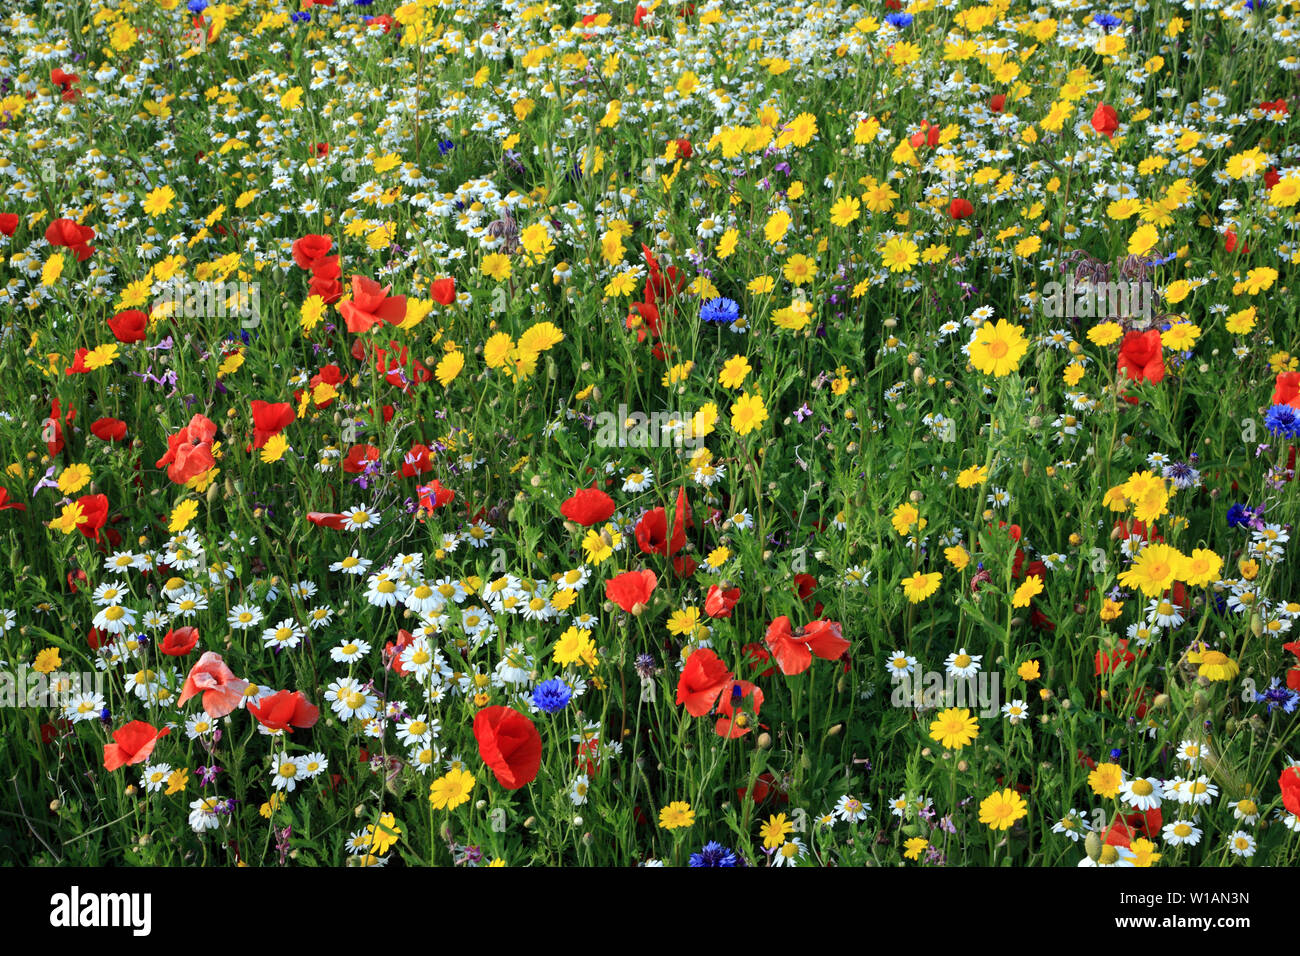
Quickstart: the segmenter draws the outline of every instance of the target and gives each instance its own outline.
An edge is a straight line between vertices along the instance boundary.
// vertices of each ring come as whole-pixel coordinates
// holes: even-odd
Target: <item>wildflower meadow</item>
[[[1300,566],[1296,553],[1300,396],[1300,3],[1271,0],[992,0],[598,0],[190,0],[68,0],[5,4],[0,30],[0,861],[20,866],[1273,867],[1300,865]]]

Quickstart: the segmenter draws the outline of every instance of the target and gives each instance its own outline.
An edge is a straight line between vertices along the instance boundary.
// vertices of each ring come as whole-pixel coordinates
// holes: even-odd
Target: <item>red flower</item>
[[[94,228],[80,225],[69,219],[61,218],[51,222],[45,232],[45,238],[51,245],[66,247],[77,256],[78,261],[83,261],[93,254],[94,248],[88,245],[89,241],[95,237]]]
[[[413,477],[431,470],[433,466],[430,449],[424,444],[416,443],[403,457],[403,463],[400,469],[401,477]]]
[[[589,527],[606,521],[615,512],[615,504],[612,498],[593,484],[592,488],[579,489],[560,506],[561,513],[565,518],[585,527]]]
[[[331,513],[309,512],[306,517],[310,522],[320,527],[325,527],[337,530],[341,530],[347,525],[347,519],[345,515],[337,513]]]
[[[968,200],[959,197],[953,199],[949,207],[949,214],[952,219],[959,220],[970,217],[974,211],[973,206]]]
[[[53,457],[59,454],[65,446],[61,424],[65,423],[70,425],[75,420],[76,414],[75,410],[70,407],[66,413],[62,413],[59,400],[55,397],[52,402],[51,415],[43,422],[42,437],[46,441],[48,454]]]
[[[148,316],[140,310],[128,310],[116,314],[113,318],[108,320],[108,324],[115,337],[122,343],[128,344],[145,340],[148,321]]]
[[[1159,329],[1151,329],[1144,332],[1131,331],[1126,334],[1121,344],[1118,360],[1118,370],[1123,372],[1129,380],[1139,383],[1145,382],[1158,383],[1163,380],[1165,369],[1162,356],[1161,335]]]
[[[351,447],[347,455],[342,461],[340,467],[345,472],[353,474],[359,474],[365,471],[367,462],[378,460],[381,454],[380,449],[368,444],[358,444]]]
[[[404,629],[399,629],[397,642],[386,642],[383,655],[387,666],[394,670],[399,676],[404,676],[408,673],[400,659],[403,650],[415,640],[414,635]]]
[[[693,155],[693,147],[691,143],[688,139],[681,138],[674,141],[677,147],[677,154],[679,158],[686,159],[690,159]]]
[[[1294,815],[1300,816],[1300,766],[1290,766],[1283,770],[1279,779],[1279,785],[1281,789],[1284,807]]]
[[[449,306],[456,300],[456,291],[454,278],[446,277],[434,280],[431,285],[431,296],[439,305]]]
[[[626,572],[606,581],[606,597],[620,606],[625,611],[638,616],[648,603],[657,583],[657,577],[652,570]]]
[[[17,214],[9,213],[0,213],[0,233],[10,237],[14,234],[20,219]]]
[[[341,298],[343,293],[343,287],[340,281],[341,273],[341,267],[338,256],[329,256],[312,268],[312,277],[309,283],[308,291],[309,295],[319,295],[326,304],[333,304]]]
[[[752,670],[759,670],[772,659],[770,654],[759,643],[751,642],[742,646],[742,652],[748,659]],[[765,667],[758,676],[765,677],[771,676],[777,672],[777,667]]]
[[[738,601],[741,593],[739,588],[730,588],[724,589],[718,585],[712,585],[707,594],[705,602],[705,613],[712,618],[725,618],[730,617],[732,610]]]
[[[62,68],[54,68],[50,74],[50,79],[52,83],[60,87],[61,91],[66,93],[71,89],[72,85],[79,81],[79,75],[65,72]]]
[[[108,500],[105,494],[96,494],[79,497],[76,503],[81,506],[83,516],[76,526],[78,531],[86,537],[97,542],[100,540],[99,533],[107,521],[108,509]]]
[[[755,685],[747,681],[739,680],[732,683],[728,691],[721,695],[718,707],[719,717],[715,725],[715,733],[731,740],[743,736],[753,729],[754,720],[758,715],[764,699],[762,691]],[[742,703],[746,697],[750,697],[750,709],[742,709]]]
[[[1300,372],[1292,371],[1278,372],[1275,382],[1275,390],[1271,401],[1273,405],[1284,404],[1300,410]]]
[[[248,704],[247,709],[261,724],[272,730],[291,732],[293,728],[310,728],[318,721],[320,713],[318,708],[311,704],[301,692],[291,692],[287,690],[281,690],[274,694],[266,697],[256,704]]]
[[[382,286],[372,279],[355,274],[351,279],[353,298],[339,306],[349,332],[358,333],[367,331],[374,325],[382,321],[395,325],[401,324],[406,314],[406,296],[388,296],[392,286]]]
[[[664,507],[657,507],[645,513],[638,522],[634,533],[639,546],[644,553],[656,553],[670,556],[675,554],[686,544],[685,528],[693,526],[693,520],[686,502],[684,488],[679,488],[675,509],[672,536],[668,536],[667,516]]]
[[[1226,252],[1232,253],[1237,251],[1238,247],[1238,238],[1236,232],[1232,229],[1227,229],[1224,233],[1224,247]],[[1249,253],[1249,245],[1243,242],[1240,247],[1240,251],[1243,255]]]
[[[126,724],[113,733],[114,743],[104,745],[104,765],[106,770],[113,771],[119,768],[144,762],[152,753],[158,739],[170,733],[170,728],[165,727],[160,730],[143,721],[136,720]]]
[[[997,94],[991,97],[989,107],[992,112],[1001,114],[1005,108],[1006,94]]]
[[[1265,186],[1271,190],[1280,180],[1280,174],[1271,167],[1265,171],[1264,179]]]
[[[1135,655],[1128,650],[1128,639],[1121,638],[1118,643],[1118,647],[1108,655],[1103,651],[1098,651],[1095,656],[1095,674],[1111,673],[1124,668],[1136,659]]]
[[[435,479],[432,483],[417,486],[420,506],[430,513],[454,501],[455,497],[455,492],[442,486],[439,480]]]
[[[684,705],[688,713],[696,717],[703,716],[711,711],[723,690],[728,688],[735,677],[711,648],[700,648],[693,651],[687,659],[678,683],[676,703]]]
[[[824,621],[815,621],[797,631],[792,631],[789,619],[781,615],[769,625],[766,635],[766,641],[783,673],[789,675],[803,673],[811,664],[813,655],[829,660],[839,659],[849,647],[849,642],[841,637],[842,628],[838,622]]]
[[[480,756],[492,771],[501,785],[510,790],[517,790],[532,782],[537,776],[541,759],[541,738],[534,724],[523,714],[507,706],[494,706],[481,709],[475,717],[473,731],[479,747]]]
[[[126,423],[119,419],[108,417],[103,417],[98,419],[90,425],[90,432],[103,441],[114,442],[123,440],[127,431]]]
[[[1279,113],[1283,115],[1290,115],[1285,99],[1279,99],[1274,101],[1264,101],[1259,104],[1259,109],[1264,112],[1269,113]]]
[[[9,500],[9,493],[7,489],[0,485],[0,511],[12,509],[15,510],[25,511],[27,507],[25,503]]]
[[[277,434],[295,420],[295,413],[291,404],[286,402],[270,403],[260,400],[252,400],[251,406],[254,428],[253,448],[262,448],[270,438]]]
[[[1098,104],[1091,120],[1092,127],[1100,134],[1105,135],[1108,139],[1112,139],[1115,132],[1119,127],[1117,112],[1111,107],[1105,104]]]
[[[193,626],[183,626],[168,631],[159,647],[162,653],[169,656],[184,656],[190,653],[196,646],[199,638],[199,631]]]
[[[332,237],[315,234],[308,234],[294,241],[292,245],[292,255],[295,263],[303,270],[313,271],[326,260],[333,245]]]
[[[202,414],[195,414],[188,425],[169,438],[168,452],[154,466],[161,469],[166,466],[169,479],[178,484],[182,484],[212,468],[216,464],[211,452],[212,443],[216,433],[216,425]]]

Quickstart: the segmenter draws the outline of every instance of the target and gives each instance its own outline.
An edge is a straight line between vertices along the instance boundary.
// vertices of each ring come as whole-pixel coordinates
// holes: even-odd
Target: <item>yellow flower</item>
[[[718,382],[726,388],[731,389],[739,388],[752,368],[746,357],[736,354],[725,362],[718,376]]]
[[[737,229],[733,228],[727,230],[720,239],[715,253],[719,260],[725,259],[731,256],[737,247],[739,234]]]
[[[694,823],[695,815],[694,811],[686,801],[674,801],[660,809],[658,827],[668,830],[689,827]]]
[[[87,484],[90,480],[91,470],[89,465],[78,463],[69,466],[60,473],[57,480],[57,486],[59,491],[66,495],[74,494]]]
[[[1222,559],[1211,549],[1193,549],[1190,555],[1186,556],[1179,571],[1179,576],[1188,586],[1205,586],[1218,580],[1222,567]]]
[[[783,268],[783,274],[786,279],[797,287],[806,283],[817,275],[817,266],[813,260],[802,254],[797,254],[790,257],[786,262]]]
[[[1004,320],[993,323],[986,323],[978,329],[968,351],[971,363],[978,371],[998,377],[1002,377],[1017,369],[1028,348],[1023,329]]]
[[[1067,386],[1073,387],[1081,380],[1085,373],[1085,369],[1084,365],[1076,361],[1070,363],[1063,372],[1063,380]]]
[[[370,844],[379,855],[385,854],[400,838],[402,830],[396,823],[394,815],[390,813],[382,813],[378,825],[367,825],[366,832],[370,839]]]
[[[64,262],[63,255],[59,253],[54,253],[45,263],[42,270],[42,277],[41,281],[43,286],[51,286],[58,280],[62,273]]]
[[[895,508],[891,521],[894,528],[900,536],[906,536],[912,527],[918,524],[919,513],[915,506],[905,502]]]
[[[509,256],[499,253],[490,253],[484,257],[480,267],[482,273],[498,282],[503,281],[511,275],[511,266]]]
[[[455,769],[432,783],[430,787],[430,801],[435,809],[446,809],[450,811],[467,802],[476,782],[473,774],[461,768]]]
[[[1153,842],[1144,838],[1137,838],[1131,842],[1130,847],[1134,854],[1133,867],[1149,867],[1157,863],[1163,854],[1155,852],[1156,846]]]
[[[760,828],[760,834],[763,838],[764,849],[775,849],[785,842],[785,835],[794,832],[794,824],[786,818],[784,812],[771,816]]]
[[[747,435],[759,427],[767,420],[768,414],[761,395],[745,393],[731,406],[731,427],[741,436]]]
[[[1107,799],[1113,798],[1116,794],[1122,781],[1122,770],[1119,765],[1113,763],[1105,762],[1097,765],[1095,769],[1090,772],[1087,782],[1095,795]]]
[[[764,236],[769,243],[775,244],[783,238],[790,227],[792,220],[788,213],[782,210],[778,210],[769,217],[764,228]]]
[[[1292,207],[1300,200],[1300,177],[1290,176],[1278,181],[1270,190],[1269,201],[1271,205],[1282,207]]]
[[[846,227],[860,216],[860,202],[856,197],[847,196],[836,201],[831,207],[830,216],[832,224],[838,227]]]
[[[190,523],[197,514],[198,506],[194,499],[185,499],[176,505],[171,515],[168,529],[172,534],[182,532]]]
[[[44,649],[37,654],[32,665],[33,669],[42,674],[49,674],[58,668],[61,664],[59,648],[50,647]]]
[[[917,244],[906,238],[893,238],[886,242],[880,250],[883,264],[892,272],[908,272],[919,260],[919,250]]]
[[[187,768],[179,768],[171,773],[168,779],[167,784],[166,795],[171,795],[178,792],[182,792],[187,788],[189,780],[188,776],[189,772]]]
[[[929,845],[929,841],[922,837],[913,837],[905,841],[905,845],[904,857],[914,861],[919,859],[921,854]]]
[[[435,376],[440,384],[445,388],[458,376],[464,365],[464,354],[457,349],[446,354],[438,363],[435,370]]]
[[[594,664],[595,658],[595,646],[593,640],[582,629],[575,627],[569,627],[561,636],[554,647],[552,655],[556,664],[563,667],[578,663]]]
[[[1172,547],[1162,543],[1157,543],[1146,546],[1134,560],[1130,568],[1119,575],[1118,580],[1121,586],[1128,588],[1140,588],[1146,597],[1155,597],[1172,586],[1186,559],[1182,554]]]
[[[981,802],[979,820],[993,830],[1007,830],[1014,823],[1028,814],[1026,801],[1013,789],[1008,788],[994,793]]]
[[[1026,682],[1039,679],[1041,675],[1040,666],[1038,660],[1029,660],[1021,664],[1017,669],[1017,673],[1020,678]]]
[[[540,353],[548,350],[564,339],[564,334],[557,326],[547,320],[534,325],[521,334],[517,346],[521,351]]]
[[[142,208],[146,215],[154,217],[164,214],[170,209],[176,197],[174,190],[170,186],[164,185],[153,190],[148,194],[142,204]]]
[[[1182,322],[1173,324],[1170,328],[1162,333],[1161,340],[1164,347],[1179,351],[1186,351],[1191,349],[1200,334],[1200,328],[1190,323]]]
[[[1252,331],[1256,323],[1257,314],[1255,306],[1251,306],[1233,313],[1226,318],[1225,327],[1228,332],[1239,335],[1245,335]]]
[[[963,570],[968,564],[970,560],[970,556],[963,546],[958,545],[944,549],[945,558],[959,571]]]
[[[1109,598],[1105,598],[1099,615],[1101,620],[1105,622],[1111,621],[1119,617],[1123,607],[1123,603]]]
[[[1012,607],[1029,607],[1032,598],[1043,591],[1043,582],[1040,575],[1030,575],[1014,592],[1012,603]]]
[[[1188,662],[1198,664],[1198,675],[1212,681],[1225,681],[1234,679],[1239,672],[1238,664],[1221,651],[1208,649],[1202,643],[1196,646],[1200,649],[1189,651],[1186,656]]]
[[[1119,339],[1122,334],[1122,327],[1117,322],[1103,322],[1090,329],[1087,334],[1088,339],[1099,347],[1106,347]]]
[[[988,474],[988,470],[986,466],[980,465],[969,467],[960,472],[957,478],[957,484],[959,488],[966,489],[982,485],[987,480]]]
[[[101,345],[89,351],[84,358],[84,365],[89,370],[95,370],[111,364],[118,356],[119,350],[117,344],[109,344]]]
[[[930,725],[930,738],[948,749],[959,750],[973,741],[978,735],[978,722],[969,709],[952,707],[940,712]]]
[[[1159,233],[1157,228],[1150,224],[1144,224],[1135,229],[1129,240],[1127,250],[1130,255],[1142,256],[1149,252],[1159,240]]]
[[[289,446],[287,439],[281,432],[269,438],[260,453],[260,458],[263,463],[272,463],[280,461]]]
[[[905,578],[901,582],[905,596],[912,603],[920,603],[935,593],[939,587],[942,577],[942,573],[937,571],[926,574],[918,572],[911,577]]]

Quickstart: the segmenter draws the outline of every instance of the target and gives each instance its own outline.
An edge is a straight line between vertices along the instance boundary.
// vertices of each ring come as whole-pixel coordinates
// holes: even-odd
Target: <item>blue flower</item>
[[[1229,527],[1238,527],[1245,528],[1249,526],[1248,505],[1238,503],[1231,506],[1228,510],[1226,517],[1226,522]]]
[[[203,13],[208,5],[207,0],[189,0],[187,7],[192,13],[197,15]]]
[[[438,142],[438,148],[441,155],[445,155],[452,151],[455,147],[455,142],[449,139]]]
[[[1122,21],[1119,17],[1109,13],[1099,13],[1093,15],[1093,22],[1105,30],[1121,25]]]
[[[1279,404],[1271,407],[1265,417],[1265,426],[1273,435],[1284,438],[1293,439],[1300,437],[1300,413],[1289,405]]]
[[[1272,713],[1275,707],[1281,707],[1286,714],[1293,714],[1300,702],[1300,695],[1286,687],[1281,686],[1280,678],[1273,677],[1267,690],[1263,693],[1258,693],[1254,695],[1256,703],[1268,701],[1268,713]]]
[[[700,852],[692,854],[689,859],[689,866],[694,867],[735,867],[737,863],[737,858],[734,852],[728,848],[714,841],[706,844]]]
[[[706,302],[701,309],[700,317],[703,321],[711,323],[731,323],[736,321],[740,315],[739,305],[734,301],[724,297],[717,297]]]
[[[548,714],[554,713],[564,708],[572,697],[572,689],[561,678],[552,678],[538,685],[534,690],[532,697],[533,704],[540,710]]]
[[[900,30],[910,25],[914,19],[913,15],[906,13],[891,13],[884,19],[892,26]]]

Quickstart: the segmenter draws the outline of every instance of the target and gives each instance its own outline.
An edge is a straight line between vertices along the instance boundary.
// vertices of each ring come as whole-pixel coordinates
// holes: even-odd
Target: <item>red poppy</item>
[[[1224,233],[1224,248],[1226,252],[1232,253],[1238,251],[1238,238],[1234,229],[1227,229]],[[1249,245],[1245,243],[1240,243],[1240,253],[1244,255],[1249,253]]]
[[[90,432],[102,441],[115,442],[123,440],[127,431],[127,426],[124,421],[109,417],[101,417],[90,425]]]
[[[195,414],[187,425],[169,438],[168,452],[158,460],[155,467],[160,468],[167,467],[168,478],[177,484],[183,484],[215,466],[215,460],[212,455],[212,444],[216,434],[216,424],[201,414]]]
[[[1122,669],[1137,659],[1128,649],[1128,641],[1125,637],[1118,640],[1118,647],[1108,655],[1103,651],[1098,651],[1095,656],[1095,675],[1110,673]]]
[[[689,159],[693,156],[693,145],[688,139],[681,138],[674,140],[676,145],[678,158]]]
[[[1300,410],[1300,372],[1292,371],[1286,371],[1277,373],[1275,384],[1275,390],[1271,401],[1273,405],[1284,404]]]
[[[789,619],[781,615],[769,625],[766,635],[766,642],[783,673],[787,675],[799,674],[808,669],[814,655],[829,660],[839,659],[849,647],[849,642],[841,637],[842,627],[837,621],[815,621],[797,631],[792,631]]]
[[[105,494],[92,494],[78,498],[76,504],[80,505],[82,510],[82,518],[75,527],[84,537],[98,542],[100,538],[99,533],[107,521],[108,511],[108,500]]]
[[[1271,190],[1280,180],[1280,175],[1276,169],[1269,167],[1264,174],[1264,180],[1265,186]]]
[[[679,488],[675,509],[672,533],[669,538],[666,511],[663,507],[657,507],[645,513],[637,523],[634,534],[640,548],[646,553],[655,553],[670,556],[676,554],[686,543],[685,529],[693,526],[693,520],[686,501],[684,488]]]
[[[920,129],[909,138],[910,145],[914,148],[920,148],[924,146],[933,147],[938,145],[940,134],[939,128],[923,120],[920,125]]]
[[[160,730],[143,721],[136,720],[126,724],[112,734],[114,743],[104,745],[104,765],[106,770],[113,771],[119,768],[144,762],[151,755],[158,739],[170,733],[170,728],[165,727]]]
[[[1005,108],[1006,94],[996,94],[991,97],[989,107],[992,112],[1001,114]]]
[[[1300,816],[1300,766],[1293,765],[1284,769],[1279,778],[1279,783],[1285,808],[1294,815]]]
[[[406,296],[390,296],[391,286],[382,286],[375,280],[355,274],[351,279],[352,299],[338,306],[349,331],[355,333],[365,332],[381,321],[394,325],[400,325],[406,316]]]
[[[970,217],[974,211],[973,206],[968,200],[959,197],[953,199],[948,210],[950,217],[955,220],[959,220]]]
[[[408,673],[400,659],[403,650],[415,640],[414,635],[404,629],[399,629],[397,642],[386,642],[383,654],[386,664],[400,676],[404,676]]]
[[[431,298],[441,306],[449,306],[456,300],[456,291],[454,278],[444,277],[433,281],[431,285]]]
[[[606,596],[625,611],[638,616],[648,603],[657,583],[657,577],[652,570],[626,572],[606,581]]]
[[[313,271],[328,258],[334,242],[331,237],[315,234],[308,234],[294,241],[292,245],[292,255],[295,263],[302,269],[308,271]]]
[[[430,513],[454,501],[455,497],[455,492],[442,486],[439,480],[435,479],[432,483],[417,486],[420,506]]]
[[[333,304],[343,297],[343,287],[341,281],[341,267],[338,256],[329,256],[312,268],[312,277],[309,283],[308,294],[320,296],[326,304]]]
[[[96,236],[93,228],[80,225],[69,219],[61,218],[51,222],[45,232],[45,238],[51,245],[65,247],[75,254],[79,262],[90,257],[95,250],[87,243]]]
[[[309,512],[306,517],[312,523],[320,527],[326,527],[335,530],[342,530],[347,524],[347,519],[345,515],[336,513]]]
[[[50,76],[51,82],[60,87],[62,92],[68,92],[71,88],[80,78],[78,74],[68,73],[61,68],[56,68],[51,71]]]
[[[677,691],[676,704],[684,704],[688,713],[696,717],[703,716],[711,711],[723,690],[728,688],[735,677],[713,650],[708,648],[699,648],[691,652],[680,676]]]
[[[25,503],[9,500],[9,493],[7,489],[0,485],[0,511],[11,509],[25,511],[27,507]]]
[[[741,593],[739,588],[723,588],[718,585],[712,585],[707,593],[705,603],[705,613],[712,618],[725,618],[730,617],[732,610],[738,601]]]
[[[528,785],[536,778],[540,765],[542,748],[540,735],[531,720],[523,714],[507,706],[493,706],[481,709],[475,717],[473,731],[478,744],[480,756],[493,772],[498,782],[507,789],[516,790]]]
[[[749,642],[742,647],[742,653],[749,661],[752,670],[758,670],[772,660],[771,654],[758,642]],[[777,668],[773,666],[768,666],[760,672],[759,676],[767,677],[777,673]]]
[[[560,506],[561,514],[567,519],[585,527],[589,527],[605,522],[615,512],[615,503],[609,495],[594,485],[590,488],[579,489]]]
[[[1113,108],[1103,103],[1099,103],[1091,119],[1091,125],[1097,133],[1104,135],[1111,140],[1119,125],[1117,113]]]
[[[1150,382],[1154,384],[1162,381],[1166,370],[1163,363],[1161,335],[1159,329],[1151,329],[1144,332],[1130,331],[1125,335],[1120,348],[1117,367],[1130,380],[1137,383]],[[1126,401],[1136,405],[1136,399],[1126,396]]]
[[[431,451],[426,445],[418,443],[413,445],[409,451],[404,454],[400,472],[401,477],[413,477],[432,470],[433,466]]]
[[[293,728],[310,728],[318,721],[320,714],[319,709],[310,703],[302,693],[282,690],[274,694],[266,697],[256,704],[251,703],[247,705],[248,711],[264,726],[272,730],[285,731],[291,733]]]
[[[721,695],[718,706],[719,717],[715,725],[715,733],[731,740],[743,736],[751,731],[761,708],[764,698],[762,691],[750,681],[738,680],[731,684],[729,690]],[[744,707],[744,701],[746,697],[750,698],[749,707]]]
[[[367,444],[356,444],[351,447],[339,466],[343,471],[352,474],[359,474],[365,471],[366,463],[380,459],[381,451],[377,447]]]
[[[270,438],[278,434],[286,427],[295,420],[295,413],[291,404],[286,402],[270,403],[260,400],[253,400],[251,404],[254,432],[253,448],[263,448]]]
[[[1290,115],[1285,99],[1279,99],[1274,101],[1264,101],[1259,104],[1259,109],[1264,112],[1269,113],[1279,113],[1283,115]]]
[[[55,397],[52,401],[51,414],[43,423],[42,436],[46,442],[48,454],[52,457],[57,456],[62,450],[64,446],[64,439],[61,425],[65,423],[71,425],[76,416],[75,410],[69,407],[66,413],[62,412],[59,400]]]
[[[165,655],[178,657],[188,655],[195,647],[199,639],[199,630],[192,626],[183,626],[175,629],[169,629],[159,647],[160,651]]]
[[[19,215],[11,213],[0,213],[0,232],[9,237],[13,236],[19,222]]]
[[[118,341],[127,344],[145,340],[148,321],[148,316],[140,310],[127,310],[116,314],[113,318],[108,320],[108,325]]]

